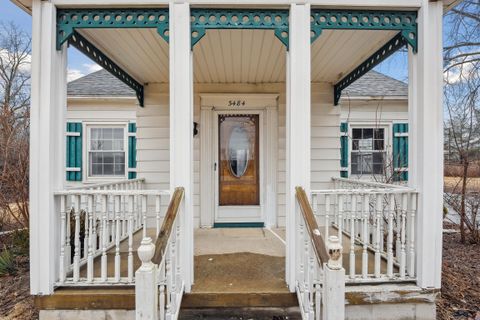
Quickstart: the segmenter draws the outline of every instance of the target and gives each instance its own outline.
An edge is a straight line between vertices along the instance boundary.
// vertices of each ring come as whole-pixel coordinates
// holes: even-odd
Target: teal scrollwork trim
[[[206,33],[206,29],[259,29],[274,30],[276,36],[288,49],[289,35],[289,10],[249,9],[194,9],[191,10],[191,44],[192,48]]]
[[[355,81],[361,77],[366,73],[382,62],[392,54],[402,47],[407,45],[407,42],[401,33],[399,33],[389,41],[372,55],[351,72],[334,85],[334,104],[337,105],[341,96],[342,90],[346,88]]]
[[[340,10],[318,9],[312,9],[311,14],[311,42],[313,43],[320,35],[323,30],[332,29],[355,30],[378,30],[393,31],[398,30],[407,43],[411,46],[414,52],[416,52],[418,43],[417,20],[417,11],[394,11],[372,10]]]
[[[114,62],[85,38],[81,35],[75,31],[74,31],[68,41],[69,43],[87,56],[127,85],[135,91],[139,103],[143,108],[144,102],[144,86],[137,81]]]
[[[71,37],[76,29],[83,28],[156,28],[160,36],[168,42],[169,38],[169,13],[167,8],[149,8],[135,9],[131,8],[123,9],[118,8],[104,9],[77,9],[57,9],[57,49]]]

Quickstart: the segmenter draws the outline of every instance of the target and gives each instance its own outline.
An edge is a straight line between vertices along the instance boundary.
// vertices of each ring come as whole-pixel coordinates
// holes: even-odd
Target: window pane
[[[373,139],[362,139],[360,140],[359,141],[359,150],[364,151],[369,151],[373,150]]]
[[[104,152],[103,155],[103,163],[113,164],[114,162],[114,154],[110,152]]]
[[[378,164],[383,164],[384,162],[384,153],[380,152],[377,152],[373,154],[373,163]]]
[[[111,164],[104,164],[103,167],[103,171],[104,169],[103,174],[106,175],[111,175],[115,174],[113,172],[113,166],[115,165]]]
[[[125,165],[123,164],[115,164],[114,167],[114,174],[117,175],[124,175],[125,169]]]
[[[352,138],[355,139],[361,139],[362,137],[362,129],[352,129]]]
[[[375,150],[384,150],[384,141],[382,140],[375,140],[374,149]]]
[[[352,141],[352,149],[355,150],[359,150],[359,140],[356,139]]]
[[[377,139],[384,139],[384,129],[374,129],[374,138]]]
[[[383,164],[374,164],[373,167],[373,173],[376,174],[383,174]]]
[[[97,140],[101,138],[101,129],[99,128],[92,128],[91,131],[91,139],[93,140]]]
[[[126,163],[125,162],[125,153],[121,152],[116,152],[112,155],[114,155],[114,161],[117,165],[117,163],[122,164]]]
[[[118,150],[122,150],[123,152],[123,144],[124,146],[123,140],[114,140],[113,143],[113,149],[111,149],[116,151]]]
[[[113,139],[113,129],[111,128],[103,128],[103,133],[102,138],[105,139]]]
[[[91,128],[90,141],[89,164],[90,171],[89,174],[93,176],[110,175],[114,175],[123,176],[125,173],[125,158],[126,156],[124,150],[124,128],[110,128]]]
[[[369,139],[373,138],[373,129],[363,129],[363,131],[362,138],[365,139]]]
[[[113,137],[116,139],[120,139],[123,140],[123,128],[114,128],[113,131],[114,129],[114,133]]]
[[[103,175],[102,164],[94,164],[92,165],[91,166],[91,175]]]

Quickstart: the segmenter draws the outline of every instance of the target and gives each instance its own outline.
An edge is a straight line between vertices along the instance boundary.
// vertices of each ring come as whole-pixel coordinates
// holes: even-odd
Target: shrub
[[[28,229],[24,229],[22,230],[16,230],[12,235],[11,244],[12,242],[12,250],[15,255],[27,256],[29,253],[29,233]]]
[[[0,276],[10,275],[15,273],[16,269],[14,255],[8,249],[4,249],[0,254]]]

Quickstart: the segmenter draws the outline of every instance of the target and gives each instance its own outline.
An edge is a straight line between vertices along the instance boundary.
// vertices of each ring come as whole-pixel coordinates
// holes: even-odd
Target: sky
[[[100,69],[100,67],[80,52],[74,48],[70,47],[68,53],[68,80],[70,81]],[[388,75],[401,81],[407,82],[408,78],[408,69],[407,54],[403,52],[397,52],[375,68],[375,70]],[[22,29],[29,34],[31,34],[31,16],[26,13],[15,5],[9,0],[0,0],[0,23],[2,22],[7,23],[11,21],[15,23]]]

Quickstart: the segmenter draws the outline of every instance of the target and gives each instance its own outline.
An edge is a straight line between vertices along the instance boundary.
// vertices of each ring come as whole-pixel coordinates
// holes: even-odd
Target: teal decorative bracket
[[[160,36],[168,42],[169,40],[169,14],[168,9],[164,8],[118,9],[120,8],[103,9],[57,9],[57,50],[59,50],[64,43],[71,38],[76,28],[156,28]]]
[[[140,106],[144,107],[144,86],[137,81],[122,69],[114,62],[103,53],[90,42],[76,31],[73,31],[72,35],[69,38],[69,43],[112,74],[131,88],[136,92],[136,95],[139,102]]]
[[[191,45],[192,49],[197,42],[205,35],[207,29],[259,29],[274,30],[276,37],[285,45],[288,51],[289,39],[289,10],[253,9],[197,9],[193,8],[191,11]]]
[[[341,96],[342,90],[346,88],[351,84],[383,61],[400,48],[407,45],[405,38],[402,33],[398,33],[396,36],[389,41],[372,55],[346,76],[334,85],[334,104],[337,106]]]
[[[323,30],[331,29],[352,30],[383,30],[387,31],[398,30],[407,43],[408,43],[416,53],[418,44],[417,34],[417,11],[398,11],[368,10],[340,10],[318,9],[311,9],[311,42],[313,43],[320,35]]]

